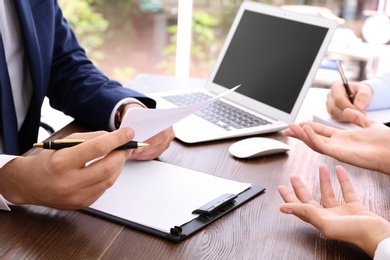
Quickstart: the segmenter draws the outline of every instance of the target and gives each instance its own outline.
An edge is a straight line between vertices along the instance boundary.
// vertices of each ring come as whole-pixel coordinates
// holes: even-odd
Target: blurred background
[[[207,78],[242,0],[58,0],[65,16],[75,32],[80,42],[95,65],[111,78],[125,84],[138,74],[155,74],[188,77]],[[387,1],[379,0],[276,0],[274,1],[254,1],[337,20],[339,25],[331,44],[315,79],[313,86],[326,88],[341,79],[336,70],[334,60],[342,60],[347,77],[351,80],[362,80],[376,75],[390,66],[389,50],[390,30]],[[45,103],[42,111],[49,111],[49,106]],[[42,112],[49,117],[49,112]],[[60,120],[66,122],[70,120]]]
[[[152,74],[175,75],[177,62],[189,58],[188,72],[184,76],[207,78],[240,4],[244,1],[240,0],[60,0],[64,13],[90,57],[100,69],[112,78],[124,83],[138,74]],[[362,34],[363,23],[369,18],[377,14],[386,13],[386,1],[372,0],[317,0],[312,1],[296,0],[285,1],[281,0],[274,1],[253,1],[289,8],[295,11],[308,13],[338,20],[341,28],[348,29],[353,35],[346,33],[345,37],[352,36],[365,41]],[[186,53],[178,52],[183,57],[176,57],[176,53],[181,46],[177,46],[180,26],[178,17],[182,12],[186,16],[181,22],[185,25],[181,27],[187,33],[190,28],[190,47]],[[376,27],[378,34],[384,35],[380,28]],[[347,61],[350,57],[340,57]],[[188,45],[188,40],[182,43]]]

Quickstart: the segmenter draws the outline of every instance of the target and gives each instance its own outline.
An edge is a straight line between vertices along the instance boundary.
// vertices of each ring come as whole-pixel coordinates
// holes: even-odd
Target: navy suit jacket
[[[74,118],[94,130],[108,130],[109,119],[113,109],[120,100],[127,97],[136,98],[152,109],[156,106],[155,101],[137,92],[123,87],[117,82],[109,79],[90,62],[77,40],[68,23],[64,18],[56,0],[14,0],[15,7],[19,20],[24,44],[33,84],[33,95],[26,119],[19,132],[19,144],[21,153],[27,151],[37,139],[40,120],[40,115],[42,103],[45,96],[49,98],[51,106]]]

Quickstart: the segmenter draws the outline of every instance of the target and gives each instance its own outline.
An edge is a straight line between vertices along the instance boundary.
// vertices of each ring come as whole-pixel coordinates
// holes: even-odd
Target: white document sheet
[[[171,228],[182,225],[198,217],[197,213],[192,215],[192,211],[202,206],[226,193],[235,194],[239,194],[252,186],[248,183],[243,183],[188,169],[162,162],[156,161],[127,161],[124,166],[121,174],[115,184],[106,191],[90,208],[98,210],[126,220],[169,233]]]
[[[313,115],[313,121],[316,122],[332,127],[344,130],[350,130],[359,129],[360,127],[354,124],[347,122],[340,122],[332,118],[331,117],[326,110],[326,109],[325,105],[321,112],[317,114]],[[385,109],[383,110],[367,111],[366,114],[370,119],[386,124],[386,123],[390,123],[390,109]]]
[[[236,90],[240,86],[237,86],[217,96],[203,102],[183,107],[164,109],[128,109],[125,114],[120,127],[131,127],[135,132],[134,140],[140,141],[144,141],[155,135],[171,126],[175,123],[199,110],[221,98],[226,95]]]

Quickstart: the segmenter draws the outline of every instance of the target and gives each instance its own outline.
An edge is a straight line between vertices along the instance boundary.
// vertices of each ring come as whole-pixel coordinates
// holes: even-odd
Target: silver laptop
[[[240,7],[216,62],[204,88],[180,89],[170,92],[155,93],[149,96],[156,99],[158,108],[164,108],[188,105],[221,93],[240,84],[237,90],[195,114],[180,121],[173,126],[177,139],[187,143],[194,143],[243,136],[275,132],[287,128],[288,124],[294,121],[329,44],[337,25],[335,21],[315,16],[293,12],[278,7],[245,1]]]

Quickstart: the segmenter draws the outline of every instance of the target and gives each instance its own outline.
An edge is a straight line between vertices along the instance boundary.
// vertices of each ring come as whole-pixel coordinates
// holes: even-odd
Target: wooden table
[[[316,229],[293,216],[281,214],[278,210],[282,200],[277,191],[278,184],[289,184],[289,175],[300,175],[318,200],[319,189],[317,168],[320,163],[327,163],[331,168],[340,163],[332,158],[313,152],[300,141],[275,133],[264,136],[282,140],[293,147],[288,153],[248,160],[239,160],[229,156],[228,146],[241,138],[193,145],[189,145],[176,141],[160,156],[159,160],[223,177],[266,187],[266,192],[210,225],[181,243],[177,244],[77,211],[64,211],[38,206],[28,206],[12,207],[12,212],[0,212],[0,258],[13,259],[27,258],[32,259],[364,259],[369,257],[358,248],[347,243],[325,239]],[[386,219],[390,220],[390,177],[380,173],[374,172],[343,164],[350,173],[358,195],[366,206]],[[87,131],[80,124],[72,123],[51,137],[57,138],[76,131]],[[33,155],[38,150],[30,150],[27,155]],[[333,174],[333,182],[338,183]],[[339,194],[339,186],[335,190]]]

